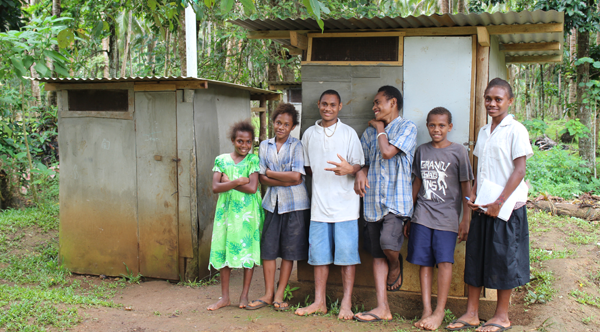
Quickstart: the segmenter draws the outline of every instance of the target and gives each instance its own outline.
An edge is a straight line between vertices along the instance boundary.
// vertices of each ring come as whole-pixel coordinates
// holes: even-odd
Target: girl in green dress
[[[218,156],[215,161],[213,180],[213,192],[219,194],[216,207],[209,265],[220,271],[222,299],[206,308],[210,310],[216,310],[222,307],[230,305],[229,288],[229,281],[232,268],[244,268],[243,290],[240,299],[239,308],[245,308],[248,303],[248,293],[253,273],[254,265],[261,265],[260,252],[260,241],[264,218],[264,212],[261,206],[261,195],[257,190],[258,186],[259,157],[252,153],[254,137],[254,128],[248,120],[244,120],[233,125],[230,130],[230,135],[234,148],[234,152]]]

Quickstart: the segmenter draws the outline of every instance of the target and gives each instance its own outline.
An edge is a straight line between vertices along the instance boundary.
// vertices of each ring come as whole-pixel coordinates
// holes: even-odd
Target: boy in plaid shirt
[[[374,101],[373,110],[376,118],[368,122],[369,126],[362,135],[361,142],[365,157],[365,166],[356,174],[355,192],[363,198],[364,206],[364,217],[367,222],[364,228],[364,249],[373,256],[373,268],[378,306],[369,312],[357,313],[354,318],[361,322],[388,321],[393,319],[388,304],[386,291],[399,291],[403,281],[403,260],[399,252],[403,242],[403,224],[410,218],[413,208],[411,177],[412,164],[416,146],[417,127],[413,122],[398,116],[403,104],[403,97],[397,88],[390,86],[384,86],[379,89]]]

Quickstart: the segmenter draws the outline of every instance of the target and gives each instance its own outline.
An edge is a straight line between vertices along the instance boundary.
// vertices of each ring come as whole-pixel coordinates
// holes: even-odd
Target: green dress
[[[250,268],[261,264],[260,253],[260,242],[264,219],[264,212],[261,206],[260,189],[254,194],[247,194],[233,189],[219,194],[216,207],[211,246],[209,269],[211,265],[216,269],[220,269],[224,267],[237,268]],[[213,171],[226,174],[231,181],[241,177],[249,177],[251,173],[259,172],[259,157],[254,154],[249,154],[236,165],[230,154],[222,154],[216,158]]]

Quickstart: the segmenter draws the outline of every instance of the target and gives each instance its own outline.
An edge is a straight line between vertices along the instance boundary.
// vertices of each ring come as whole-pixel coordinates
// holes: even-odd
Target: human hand
[[[225,173],[222,173],[221,179],[221,183],[231,182],[230,181],[230,179],[228,177]]]
[[[468,234],[470,226],[468,219],[463,219],[463,221],[459,224],[458,239],[458,243],[460,243],[464,241],[467,241],[468,237]],[[462,213],[469,212],[467,211],[466,211]]]
[[[486,205],[483,205],[482,208],[486,208],[487,210],[483,213],[485,214],[492,217],[497,217],[499,214],[501,206],[500,205],[498,202],[494,202]]]
[[[292,182],[286,182],[286,186],[295,186],[300,184],[304,181],[303,180],[301,176],[300,179]]]
[[[368,181],[367,175],[362,171],[364,170],[359,170],[356,174],[355,182],[354,185],[354,189],[355,193],[361,197],[364,197],[366,193],[366,188],[370,188]]]
[[[467,204],[469,208],[473,211],[479,211],[480,209],[480,205],[478,205],[474,204],[475,200],[476,200],[476,196],[472,194],[469,200],[467,200]]]
[[[246,177],[241,177],[235,180],[237,182],[237,186],[240,186],[248,184],[250,181],[250,179]]]
[[[368,122],[369,127],[370,126],[371,126],[376,129],[378,133],[381,132],[382,132],[385,130],[385,126],[383,122],[375,119],[373,119]]]
[[[352,174],[354,170],[353,166],[348,163],[340,154],[337,154],[337,155],[341,162],[337,163],[332,161],[327,161],[327,163],[337,166],[333,168],[325,168],[326,171],[333,171],[336,175],[341,176],[345,175]]]
[[[404,235],[407,239],[409,236],[410,230],[410,226],[411,222],[409,219],[409,222],[408,220],[404,226]]]

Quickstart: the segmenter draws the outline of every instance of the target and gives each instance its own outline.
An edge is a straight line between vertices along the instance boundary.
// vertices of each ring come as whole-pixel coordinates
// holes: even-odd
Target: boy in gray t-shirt
[[[416,204],[412,219],[405,227],[405,235],[409,239],[407,261],[420,266],[420,279],[424,309],[421,319],[415,323],[415,327],[435,331],[442,323],[445,313],[445,307],[451,282],[455,247],[458,236],[459,242],[466,241],[469,227],[470,215],[465,196],[472,190],[470,181],[474,178],[466,149],[459,144],[448,141],[447,136],[453,125],[451,113],[443,107],[437,107],[430,111],[427,117],[427,127],[432,141],[417,147],[413,164],[413,200]],[[434,264],[438,266],[438,299],[435,311],[431,308],[431,290]],[[465,212],[459,224],[461,203]]]

